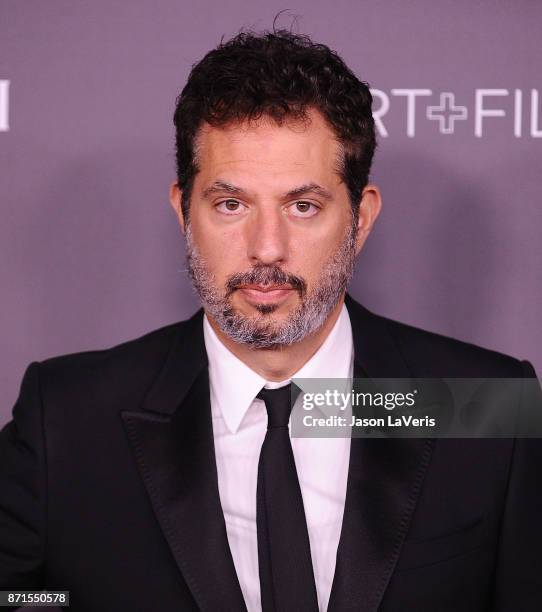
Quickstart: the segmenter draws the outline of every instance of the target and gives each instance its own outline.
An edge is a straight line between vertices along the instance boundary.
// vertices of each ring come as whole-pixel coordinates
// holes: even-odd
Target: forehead
[[[311,180],[327,182],[329,188],[342,182],[338,173],[340,145],[333,131],[319,112],[311,108],[307,113],[307,119],[303,121],[287,119],[280,126],[272,118],[265,116],[255,121],[247,121],[216,127],[204,124],[198,134],[195,148],[199,172],[196,180],[201,183],[205,183],[218,177],[247,182],[257,178],[259,185],[264,180],[305,181]]]

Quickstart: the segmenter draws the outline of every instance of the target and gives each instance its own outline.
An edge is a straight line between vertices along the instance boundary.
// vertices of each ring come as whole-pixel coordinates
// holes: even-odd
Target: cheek
[[[241,232],[238,228],[222,228],[217,231],[216,227],[199,222],[194,224],[192,230],[194,241],[199,251],[207,262],[209,267],[216,275],[219,278],[247,268],[246,262],[243,262],[243,254],[247,252],[243,245],[243,236]]]
[[[317,278],[320,274],[322,268],[328,261],[332,255],[339,247],[345,238],[347,230],[350,226],[336,224],[321,231],[313,234],[305,233],[300,233],[292,237],[291,246],[291,265],[297,269],[308,278]]]

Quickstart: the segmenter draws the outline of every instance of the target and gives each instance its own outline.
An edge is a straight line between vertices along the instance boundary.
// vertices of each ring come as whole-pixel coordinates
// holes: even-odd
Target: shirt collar
[[[291,379],[278,382],[267,381],[236,357],[220,340],[210,325],[208,318],[204,315],[203,326],[205,345],[208,358],[212,414],[216,416],[221,414],[229,431],[236,433],[247,411],[262,387],[276,388],[288,383]],[[340,314],[330,332],[322,344],[312,357],[294,374],[291,378],[348,378],[352,376],[353,352],[352,330],[347,309],[343,303]]]

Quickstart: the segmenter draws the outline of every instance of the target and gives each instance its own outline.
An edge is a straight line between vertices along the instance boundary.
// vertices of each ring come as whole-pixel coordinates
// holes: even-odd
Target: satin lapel
[[[433,439],[357,439],[352,438],[344,515],[328,612],[341,612],[354,611],[375,612],[380,604],[396,563],[416,505],[433,447]],[[347,296],[346,300],[353,331],[355,356],[354,373],[355,378],[365,377],[410,378],[411,374],[384,322]]]
[[[134,456],[160,526],[181,572],[200,609],[206,612],[221,610],[246,610],[227,539],[226,529],[219,496],[210,405],[208,375],[202,328],[202,315],[201,310],[181,331],[160,376],[148,396],[141,411],[123,411],[122,417]]]

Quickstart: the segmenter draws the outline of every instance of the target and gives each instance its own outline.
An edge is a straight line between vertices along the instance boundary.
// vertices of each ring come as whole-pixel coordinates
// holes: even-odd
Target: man
[[[539,610],[542,603],[542,580],[536,566],[542,543],[542,497],[536,478],[542,455],[538,440],[295,438],[288,435],[290,381],[294,376],[310,378],[395,377],[534,377],[529,363],[400,324],[373,314],[345,294],[355,260],[381,210],[380,192],[368,179],[375,143],[370,93],[334,52],[301,36],[281,31],[262,35],[243,33],[209,53],[193,69],[175,109],[178,176],[169,193],[186,240],[189,273],[204,307],[191,318],[108,350],[65,356],[28,366],[11,422],[3,429],[0,444],[0,589],[69,589],[73,610],[280,611],[492,611]]]

